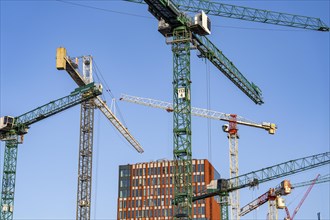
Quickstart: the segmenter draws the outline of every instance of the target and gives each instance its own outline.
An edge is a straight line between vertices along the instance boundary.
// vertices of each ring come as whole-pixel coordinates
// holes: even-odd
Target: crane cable
[[[98,7],[93,6],[89,5],[82,4],[70,1],[60,0],[54,0],[65,4],[70,4],[74,6],[82,7],[94,10],[97,10],[109,13],[121,14],[122,15],[137,17],[149,19],[154,19],[153,17],[130,13],[119,11],[112,10],[104,8]],[[289,29],[285,29],[259,28],[254,28],[238,26],[219,25],[213,24],[212,27],[221,28],[235,29],[248,30],[267,31],[274,31],[293,32],[304,32],[313,31],[311,30],[305,30],[307,29],[302,30],[298,30],[294,29],[294,30]]]
[[[116,99],[109,86],[103,76],[103,75],[99,69],[94,59],[93,62],[96,71],[95,72],[95,76],[97,77],[98,81],[102,83],[104,85],[106,93],[107,93],[111,96],[112,100],[116,100]],[[114,102],[114,104],[116,108],[116,112],[118,112],[120,118],[124,126],[127,127],[126,123],[118,105],[117,106],[117,102]]]
[[[95,75],[98,80],[98,82],[102,83],[104,85],[106,93],[110,95],[113,100],[115,100],[115,97],[112,92],[109,86],[103,76],[94,59],[93,60],[93,68]],[[120,120],[125,127],[127,128],[126,122],[125,121],[122,115],[119,107],[115,101],[116,109],[117,113],[118,112]],[[117,132],[115,132],[119,139],[129,148],[132,146],[126,141],[124,137]],[[115,131],[119,131],[113,126],[110,127]],[[104,94],[102,94],[103,99],[106,100]]]
[[[211,94],[210,89],[211,85],[210,84],[210,67],[209,63],[207,59],[205,59],[206,71],[206,91],[207,109],[209,110],[211,109],[210,92]],[[211,163],[212,163],[212,150],[211,133],[211,119],[209,118],[207,118],[207,122],[208,140],[208,158]]]

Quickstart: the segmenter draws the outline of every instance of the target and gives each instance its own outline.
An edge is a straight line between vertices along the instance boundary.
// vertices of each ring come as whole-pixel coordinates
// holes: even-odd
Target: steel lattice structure
[[[131,145],[140,153],[144,152],[143,148],[140,145],[130,133],[128,130],[118,119],[112,112],[104,101],[100,97],[96,97],[93,101],[83,103],[81,108],[80,131],[79,156],[78,169],[78,185],[77,190],[76,213],[76,220],[89,220],[90,218],[91,197],[92,175],[93,138],[94,116],[94,108],[97,107]],[[57,61],[56,66],[58,70],[66,70],[71,77],[76,83],[77,85],[82,87],[88,83],[93,81],[92,64],[92,56],[82,56],[83,70],[83,75],[80,74],[75,66],[79,65],[73,62],[71,58],[67,56],[65,48],[57,48]]]
[[[174,219],[178,218],[191,219],[192,211],[192,198],[193,194],[192,185],[192,160],[191,137],[191,113],[190,90],[190,86],[191,82],[190,77],[190,51],[189,47],[190,43],[190,32],[184,27],[180,27],[174,30],[173,35],[172,49],[173,55],[173,98],[174,108],[173,123],[173,133],[174,147],[173,145],[174,159],[174,202],[176,205],[174,209]]]
[[[29,126],[37,122],[70,108],[83,102],[94,98],[102,93],[102,87],[96,86],[92,83],[91,83],[79,88],[74,91],[68,96],[52,101],[49,103],[35,109],[15,118],[12,129],[8,131],[4,131],[0,130],[0,140],[6,141],[4,160],[4,167],[2,181],[1,201],[0,206],[1,210],[0,217],[1,220],[9,220],[13,219],[16,174],[17,162],[18,144],[22,144],[23,137],[28,131]]]
[[[92,186],[92,167],[93,145],[93,141],[94,119],[94,104],[93,100],[92,100],[81,103],[80,130],[79,154],[78,173],[77,199],[76,219],[90,219],[91,194]]]

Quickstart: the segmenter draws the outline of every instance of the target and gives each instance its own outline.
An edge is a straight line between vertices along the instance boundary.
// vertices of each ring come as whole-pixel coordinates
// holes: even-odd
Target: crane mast
[[[172,54],[173,52],[173,65],[174,69],[173,74],[173,104],[174,108],[173,121],[173,141],[174,147],[173,151],[174,167],[174,205],[174,219],[191,219],[192,211],[192,198],[193,194],[192,183],[192,159],[191,136],[191,104],[190,93],[191,89],[190,68],[190,33],[184,25],[173,29]]]
[[[90,219],[91,192],[92,188],[92,165],[93,145],[94,123],[94,112],[95,106],[93,100],[89,100],[81,103],[80,124],[79,153],[78,168],[77,200],[76,209],[76,219]],[[82,56],[83,72],[83,76],[84,82],[88,83],[93,82],[92,73],[92,56]]]
[[[239,137],[238,132],[237,123],[236,121],[237,119],[235,114],[231,114],[231,121],[229,122],[229,126],[228,131],[224,130],[227,132],[227,136],[229,140],[229,169],[230,178],[238,177],[239,173],[238,154],[238,141]],[[239,199],[239,190],[235,190],[237,191],[232,192],[229,194],[230,198],[231,214],[231,219],[235,219],[239,220],[239,206],[240,208]]]
[[[81,107],[80,128],[79,154],[78,171],[77,201],[76,206],[76,220],[90,219],[91,196],[92,182],[92,165],[93,145],[94,111],[95,107],[99,108],[106,117],[135,149],[140,153],[143,153],[143,149],[126,128],[122,124],[112,112],[101,98],[97,97],[97,98],[82,103]],[[88,83],[93,81],[93,75],[92,70],[93,60],[91,56],[82,56],[83,74],[82,76],[77,70],[78,62],[75,62],[67,56],[66,49],[61,47],[57,49],[56,60],[56,66],[58,70],[66,70],[71,77],[77,84],[79,86],[83,86]]]
[[[2,220],[9,220],[13,219],[14,199],[15,192],[16,174],[17,160],[18,144],[22,144],[24,135],[28,132],[29,126],[37,122],[56,114],[90,99],[94,98],[102,93],[102,86],[95,86],[93,82],[87,85],[76,89],[68,96],[52,101],[47,104],[14,118],[6,115],[7,120],[1,120],[0,121],[5,122],[11,121],[8,124],[2,123],[0,126],[0,140],[5,141],[4,165],[2,181],[1,202],[0,204],[1,210],[0,216]]]

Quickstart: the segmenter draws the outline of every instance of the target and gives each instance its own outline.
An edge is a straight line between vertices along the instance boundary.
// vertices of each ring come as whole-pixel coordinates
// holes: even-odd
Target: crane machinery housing
[[[18,144],[23,144],[23,137],[28,131],[29,127],[33,124],[51,116],[61,112],[76,105],[94,98],[102,93],[102,86],[91,83],[81,87],[77,88],[69,95],[56,100],[16,117],[6,116],[0,118],[0,140],[5,142],[4,165],[3,169],[2,184],[0,207],[0,220],[13,220],[16,175]]]

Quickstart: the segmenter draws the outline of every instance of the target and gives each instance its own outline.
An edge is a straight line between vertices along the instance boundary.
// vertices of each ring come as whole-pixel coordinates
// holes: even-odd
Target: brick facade
[[[161,161],[124,165],[119,166],[119,175],[117,209],[117,220],[128,219],[140,220],[172,219],[173,213],[173,207],[170,203],[174,197],[173,170],[172,161],[162,160]],[[206,191],[206,185],[211,181],[209,180],[220,178],[219,174],[209,162],[208,160],[204,159],[201,160],[193,159],[193,191],[196,193]],[[216,220],[220,219],[220,208],[215,199],[213,198],[210,198],[198,201],[193,204],[192,216],[194,220]]]

